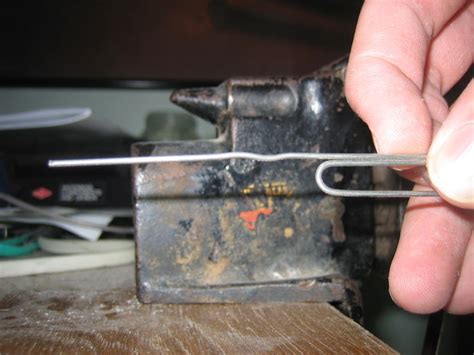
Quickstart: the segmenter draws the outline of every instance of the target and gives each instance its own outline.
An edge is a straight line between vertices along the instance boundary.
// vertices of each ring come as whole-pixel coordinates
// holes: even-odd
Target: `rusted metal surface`
[[[261,163],[245,160],[191,163],[144,164],[134,167],[135,222],[137,243],[137,274],[139,298],[144,302],[189,303],[199,302],[304,301],[327,301],[343,304],[348,295],[328,286],[328,280],[360,278],[370,270],[373,257],[373,219],[371,201],[359,199],[347,200],[325,196],[314,183],[314,173],[319,161],[286,161],[274,163]],[[371,152],[369,131],[349,108],[343,94],[343,80],[346,64],[343,60],[304,78],[230,79],[216,88],[179,90],[171,97],[174,102],[217,125],[218,139],[211,141],[136,144],[133,148],[133,156],[211,153],[233,151],[245,151],[258,153],[311,152]],[[333,170],[334,185],[343,188],[368,189],[371,183],[371,171],[363,168],[354,168],[341,171]],[[312,286],[302,291],[299,279]]]

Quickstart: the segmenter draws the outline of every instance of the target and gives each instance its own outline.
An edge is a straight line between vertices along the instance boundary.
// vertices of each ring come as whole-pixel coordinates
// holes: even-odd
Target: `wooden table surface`
[[[0,296],[0,354],[10,354],[111,353],[115,354],[178,353],[234,354],[261,353],[302,354],[391,354],[395,352],[360,326],[327,304],[289,304],[181,305],[144,305],[139,303],[135,295],[133,265],[79,272],[1,279]]]

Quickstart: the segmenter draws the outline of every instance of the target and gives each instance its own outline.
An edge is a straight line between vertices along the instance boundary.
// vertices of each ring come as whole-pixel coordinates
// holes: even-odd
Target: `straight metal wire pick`
[[[389,167],[398,166],[426,166],[426,155],[397,155],[338,153],[304,153],[296,152],[267,155],[247,152],[226,152],[224,153],[179,155],[159,156],[133,157],[97,158],[89,159],[50,160],[48,164],[50,168],[123,165],[178,162],[193,162],[240,159],[245,159],[263,162],[273,162],[285,160],[325,160],[318,167],[315,174],[315,181],[319,188],[328,195],[343,197],[397,198],[418,197],[434,197],[439,195],[434,190],[424,191],[396,190],[351,190],[330,188],[323,179],[323,173],[328,169],[336,167],[347,167],[362,166],[366,167],[383,166]]]

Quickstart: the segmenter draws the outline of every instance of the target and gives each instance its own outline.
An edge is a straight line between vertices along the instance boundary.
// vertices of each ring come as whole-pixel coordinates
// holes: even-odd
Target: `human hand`
[[[474,85],[473,80],[450,109],[443,96],[462,76],[473,63],[474,49],[474,5],[473,1],[453,0],[446,1],[434,0],[417,1],[413,0],[366,0],[362,9],[356,31],[346,76],[346,96],[351,106],[370,127],[378,153],[394,154],[428,153],[428,170],[429,180],[443,198],[411,198],[406,212],[398,246],[389,275],[390,293],[395,302],[405,309],[417,313],[430,313],[444,308],[453,313],[474,313],[474,115]],[[426,175],[414,169],[401,172],[417,183],[415,189],[426,189]]]

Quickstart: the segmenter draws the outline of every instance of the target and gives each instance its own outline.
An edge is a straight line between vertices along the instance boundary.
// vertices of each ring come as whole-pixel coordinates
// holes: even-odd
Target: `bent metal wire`
[[[246,152],[227,152],[225,153],[178,155],[161,156],[129,157],[95,158],[89,159],[50,160],[47,165],[52,168],[96,166],[117,165],[127,165],[157,163],[213,161],[220,160],[246,159],[264,162],[274,162],[284,160],[327,160],[320,164],[315,173],[315,181],[319,188],[325,193],[329,195],[343,197],[397,198],[418,197],[435,197],[439,195],[434,190],[424,191],[394,190],[348,190],[331,188],[324,182],[323,175],[327,169],[338,167],[346,167],[363,166],[367,167],[382,166],[390,167],[399,166],[426,166],[426,155],[420,155],[414,154],[402,155],[365,154],[343,153],[310,153],[294,152],[268,155]]]

